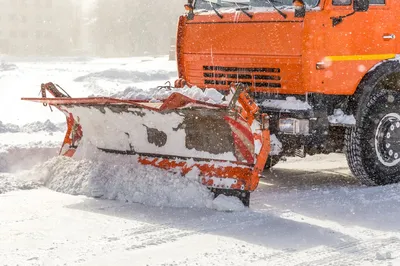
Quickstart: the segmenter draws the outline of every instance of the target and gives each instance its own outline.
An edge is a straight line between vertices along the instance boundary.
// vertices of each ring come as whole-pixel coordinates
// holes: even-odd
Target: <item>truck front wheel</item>
[[[265,165],[264,170],[268,170],[275,166],[280,161],[281,157],[282,156],[276,155],[269,155],[269,156]]]
[[[362,181],[365,185],[383,185],[400,182],[400,176],[400,93],[396,91],[386,90],[383,89],[371,94],[361,110],[361,113],[355,127],[347,129],[345,139],[347,160],[352,173]]]

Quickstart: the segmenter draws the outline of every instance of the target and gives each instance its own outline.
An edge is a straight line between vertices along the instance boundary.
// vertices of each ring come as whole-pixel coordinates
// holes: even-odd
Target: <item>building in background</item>
[[[0,0],[0,54],[19,55],[72,55],[81,49],[82,45],[81,39],[82,11],[80,5],[72,1],[66,0]]]
[[[89,16],[91,20],[89,34],[90,49],[95,55],[109,57],[124,56],[151,55],[170,54],[171,40],[175,35],[178,18],[184,11],[184,5],[188,0],[155,0],[151,1],[145,0],[120,0],[116,1],[104,0],[96,0]]]
[[[113,57],[126,56],[171,54],[171,38],[175,37],[176,28],[179,15],[183,13],[183,6],[188,0],[85,0],[0,0],[0,54],[28,56],[33,55],[66,56],[85,55],[92,56]]]

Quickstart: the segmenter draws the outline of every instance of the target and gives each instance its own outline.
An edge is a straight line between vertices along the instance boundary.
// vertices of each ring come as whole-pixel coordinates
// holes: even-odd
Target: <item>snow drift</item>
[[[5,124],[0,121],[0,133],[18,133],[20,132],[31,133],[43,131],[44,132],[64,132],[66,129],[66,124],[64,123],[55,124],[49,120],[44,121],[46,122],[37,121],[30,123],[28,123],[22,126],[17,125],[9,123],[5,123]]]
[[[1,62],[0,65],[0,71],[10,71],[18,69],[16,68],[18,67],[14,64],[7,63],[3,62]]]
[[[2,194],[16,190],[23,190],[34,189],[38,188],[42,185],[40,181],[39,180],[31,179],[20,178],[13,175],[7,174],[0,174],[0,194]]]
[[[200,208],[210,206],[212,200],[212,196],[210,192],[196,180],[197,176],[192,176],[192,178],[183,177],[177,174],[156,169],[152,167],[139,165],[132,157],[119,155],[115,155],[110,158],[95,161],[86,159],[76,160],[65,157],[56,157],[41,165],[34,167],[32,171],[23,173],[24,178],[28,180],[40,177],[40,183],[53,190],[64,193],[75,195],[84,195],[92,197],[129,202],[141,203],[146,205],[159,206]]]
[[[7,188],[7,191],[18,189],[23,184],[34,184],[29,187],[35,188],[41,185],[58,192],[75,195],[83,195],[91,197],[134,203],[139,203],[150,206],[188,208],[209,208],[221,211],[241,211],[245,209],[239,199],[232,197],[219,197],[213,200],[213,194],[204,186],[200,183],[198,172],[194,170],[184,177],[177,173],[139,164],[135,156],[117,155],[112,155],[94,151],[84,145],[84,149],[78,150],[77,159],[61,156],[55,157],[44,163],[37,165],[30,170],[21,172],[15,175],[15,179],[20,181],[14,183],[14,189]]]

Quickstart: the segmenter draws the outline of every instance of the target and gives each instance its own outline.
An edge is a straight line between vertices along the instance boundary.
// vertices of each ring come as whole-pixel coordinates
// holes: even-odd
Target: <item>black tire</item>
[[[274,166],[280,161],[281,157],[281,156],[276,155],[272,155],[271,157],[271,154],[268,158],[264,168],[265,170],[269,170],[270,169]]]
[[[364,102],[359,114],[357,123],[355,127],[347,129],[345,137],[346,155],[349,166],[352,172],[363,184],[370,185],[385,185],[400,182],[400,110],[399,106],[400,100],[400,92],[382,89],[372,93],[366,101]]]

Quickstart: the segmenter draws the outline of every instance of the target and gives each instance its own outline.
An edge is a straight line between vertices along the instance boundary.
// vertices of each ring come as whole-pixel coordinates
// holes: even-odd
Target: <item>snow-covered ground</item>
[[[183,178],[178,175],[135,164],[133,159],[119,156],[108,158],[98,155],[98,160],[60,158],[56,156],[64,135],[63,115],[39,104],[19,101],[21,97],[37,97],[41,82],[55,81],[74,96],[127,94],[157,86],[176,77],[175,62],[167,61],[167,57],[122,59],[58,58],[34,58],[28,59],[4,58],[0,70],[0,265],[400,265],[400,185],[368,188],[361,185],[351,175],[343,155],[339,154],[313,156],[306,159],[291,159],[280,163],[271,171],[266,171],[258,189],[252,195],[251,208],[245,208],[232,198],[220,197],[214,201],[207,189],[199,185],[196,174]]]

